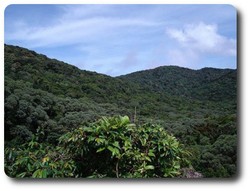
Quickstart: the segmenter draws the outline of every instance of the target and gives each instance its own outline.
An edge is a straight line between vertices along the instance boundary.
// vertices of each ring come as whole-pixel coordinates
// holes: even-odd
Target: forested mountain
[[[146,91],[151,91],[168,94],[167,95],[184,97],[188,99],[197,99],[202,101],[206,100],[210,100],[219,101],[227,99],[229,100],[236,99],[236,85],[237,71],[230,69],[225,69],[205,68],[198,70],[192,70],[187,68],[183,68],[176,66],[163,66],[155,69],[141,71],[119,77],[119,79],[122,79],[139,84],[142,89]]]
[[[10,149],[33,140],[33,137],[40,133],[39,142],[57,145],[61,136],[75,130],[80,126],[88,124],[104,116],[108,117],[122,115],[128,115],[131,122],[140,125],[151,123],[159,125],[177,138],[192,155],[190,157],[191,165],[206,177],[230,177],[236,173],[237,149],[237,128],[236,124],[237,102],[237,70],[207,68],[195,70],[173,66],[164,66],[117,77],[112,77],[94,72],[81,70],[76,67],[54,59],[50,59],[45,56],[21,47],[5,45],[5,58],[4,62],[5,82],[5,139],[6,155],[5,164],[7,173],[11,174],[15,165],[8,159]]]

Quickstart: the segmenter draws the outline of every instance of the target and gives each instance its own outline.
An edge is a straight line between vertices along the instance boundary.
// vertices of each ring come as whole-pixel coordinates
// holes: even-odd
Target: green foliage
[[[130,123],[129,119],[126,115],[125,117],[102,118],[102,119],[88,126],[82,127],[66,134],[60,138],[60,142],[67,151],[79,161],[76,166],[82,166],[81,176],[92,176],[94,172],[102,176],[115,177],[127,177],[131,178],[148,177],[174,177],[180,174],[181,162],[183,162],[188,152],[185,152],[177,140],[166,132],[162,127],[155,125],[147,124],[139,126]]]
[[[180,126],[179,129],[172,130],[175,135],[186,145],[189,145],[188,148],[193,154],[192,165],[196,167],[196,170],[201,172],[206,177],[231,177],[236,175],[237,163],[237,149],[236,120],[235,115],[228,115],[230,116],[216,117],[210,117],[198,122],[190,122],[194,127],[191,129],[186,127]]]
[[[222,135],[211,145],[207,145],[203,147],[201,157],[200,164],[201,168],[203,166],[207,168],[208,170],[204,172],[204,175],[208,176],[225,177],[230,177],[236,175],[236,169],[237,155],[236,157],[237,149],[237,139],[236,135]]]
[[[65,155],[64,151],[59,147],[53,147],[52,145],[48,145],[44,143],[37,142],[37,137],[33,137],[33,139],[29,142],[24,144],[19,147],[13,148],[5,148],[5,173],[11,177],[20,178],[28,177],[37,178],[47,178],[51,177],[55,178],[64,177],[73,177],[74,173],[76,167],[74,162],[69,155]]]
[[[12,177],[31,177],[36,178],[59,177],[106,177],[129,178],[162,177],[175,177],[180,175],[180,170],[183,165],[188,165],[189,152],[185,151],[176,138],[170,135],[161,127],[156,125],[148,124],[137,126],[131,123],[128,117],[116,117],[108,118],[104,117],[96,122],[76,129],[61,136],[59,141],[59,145],[54,148],[51,145],[41,144],[36,141],[43,132],[41,132],[28,143],[23,144],[20,148],[5,148],[5,170],[8,175]]]

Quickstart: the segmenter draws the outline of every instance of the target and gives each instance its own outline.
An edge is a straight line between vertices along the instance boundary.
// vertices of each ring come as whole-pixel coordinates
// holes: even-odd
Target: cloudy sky
[[[237,38],[236,23],[236,12],[235,8],[229,5],[9,5],[5,11],[5,34],[4,39],[6,44],[10,44],[25,47],[46,55],[51,58],[55,58],[66,62],[76,66],[81,69],[89,70],[114,76],[130,73],[135,71],[149,69],[164,65],[176,65],[195,69],[199,69],[205,67],[228,68],[236,68],[236,42]]]

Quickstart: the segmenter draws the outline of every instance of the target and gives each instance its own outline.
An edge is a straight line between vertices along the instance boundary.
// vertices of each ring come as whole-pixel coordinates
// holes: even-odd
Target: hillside
[[[114,77],[78,69],[77,67],[68,64],[45,56],[21,47],[5,45],[5,58],[4,62],[5,80],[5,144],[7,148],[21,144],[31,140],[34,135],[42,130],[43,134],[41,141],[56,145],[60,136],[84,124],[95,121],[103,116],[126,115],[136,124],[143,124],[147,122],[159,124],[175,136],[193,153],[192,164],[207,177],[228,177],[236,174],[236,155],[237,131],[236,124],[237,102],[237,70],[206,68],[199,70],[194,70],[173,66],[164,66],[149,70],[141,71],[118,77]]]
[[[139,84],[141,88],[146,91],[150,91],[168,94],[172,96],[179,96],[193,99],[204,100],[210,100],[219,101],[227,99],[229,100],[236,99],[236,95],[237,89],[236,85],[237,71],[232,69],[225,69],[205,68],[198,70],[193,70],[176,66],[162,66],[155,69],[141,71],[119,77],[119,79],[127,80],[128,81]],[[218,95],[222,95],[219,99]]]
[[[129,86],[129,83],[125,83],[121,80],[110,77],[106,75],[100,74],[93,72],[78,69],[77,67],[70,65],[54,59],[48,59],[45,55],[41,55],[23,48],[12,46],[7,45],[5,48],[5,76],[11,78],[15,80],[20,80],[32,83],[33,88],[43,90],[54,94],[59,96],[66,97],[78,98],[83,97],[89,97],[97,101],[107,101],[111,99],[104,96],[108,95],[113,96],[112,92],[117,91],[115,92],[131,93],[131,90]],[[113,97],[112,99],[117,99],[117,97]]]

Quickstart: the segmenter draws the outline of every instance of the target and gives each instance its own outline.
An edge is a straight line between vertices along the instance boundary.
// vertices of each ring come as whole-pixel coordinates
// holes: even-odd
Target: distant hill
[[[173,134],[193,152],[196,153],[192,164],[196,166],[196,170],[209,177],[227,177],[236,173],[236,145],[237,123],[236,119],[237,107],[237,70],[227,69],[204,68],[199,70],[195,70],[174,66],[164,66],[153,69],[137,72],[117,77],[111,77],[106,75],[79,69],[76,67],[24,48],[5,44],[4,48],[5,112],[5,146],[18,145],[31,139],[33,135],[42,130],[43,136],[42,141],[55,144],[60,136],[66,132],[104,116],[128,115],[131,121],[138,124],[147,123],[159,124]],[[230,145],[226,144],[230,139]]]
[[[157,68],[149,70],[141,71],[119,77],[119,78],[135,83],[139,84],[142,90],[164,93],[169,95],[178,96],[196,99],[202,100],[207,99],[209,100],[220,101],[223,99],[230,99],[228,100],[236,99],[237,86],[237,70],[229,69],[225,69],[205,68],[198,70],[193,70],[176,66],[162,66]]]

